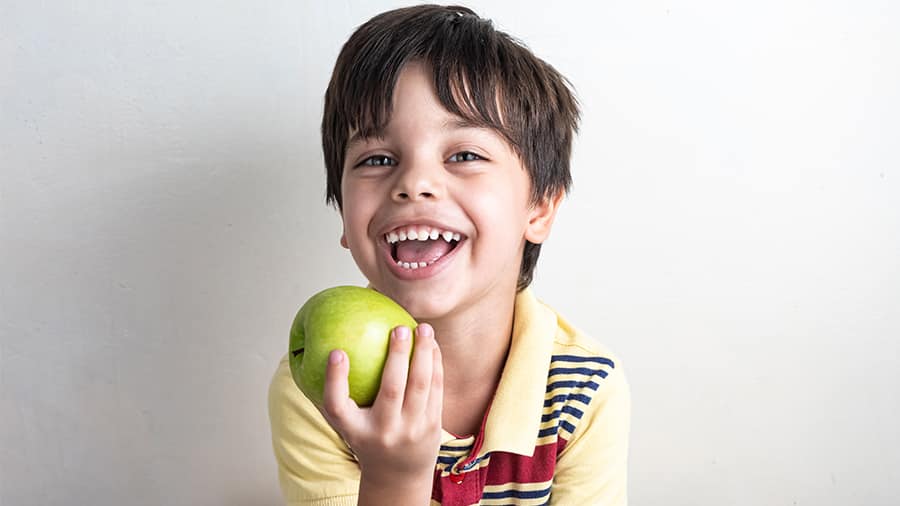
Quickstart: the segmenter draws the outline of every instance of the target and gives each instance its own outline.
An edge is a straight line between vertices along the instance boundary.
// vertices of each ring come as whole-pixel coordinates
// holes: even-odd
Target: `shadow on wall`
[[[139,351],[120,387],[144,400],[145,439],[134,455],[152,455],[141,475],[156,477],[155,491],[168,490],[160,504],[179,496],[190,504],[278,504],[280,500],[267,420],[266,394],[270,377],[287,344],[287,329],[305,293],[312,293],[328,282],[328,269],[309,269],[308,265],[329,265],[335,254],[337,229],[331,237],[313,241],[332,212],[321,204],[311,216],[299,207],[315,199],[294,197],[315,188],[321,202],[321,172],[316,171],[317,185],[303,184],[310,174],[302,174],[287,161],[248,152],[243,159],[222,160],[214,167],[188,163],[158,174],[151,180],[132,182],[133,216],[121,216],[110,223],[118,229],[107,236],[115,242],[120,237],[119,279],[109,279],[112,289],[132,292],[132,307],[119,307],[127,316],[118,331],[134,337],[129,354]]]
[[[286,350],[288,325],[305,297],[330,284],[349,263],[334,265],[340,226],[336,213],[321,203],[324,184],[318,152],[299,162],[291,153],[265,153],[233,144],[230,149],[238,156],[153,157],[137,160],[138,154],[119,158],[115,174],[53,201],[52,219],[61,229],[47,237],[60,261],[46,267],[61,284],[52,301],[58,308],[37,340],[56,339],[57,348],[51,355],[41,348],[9,368],[13,378],[24,377],[32,370],[54,371],[54,375],[39,384],[28,380],[9,388],[27,406],[12,423],[13,433],[32,434],[9,452],[28,456],[20,477],[8,475],[3,498],[15,504],[211,504],[281,504],[267,418],[266,391],[276,364]]]

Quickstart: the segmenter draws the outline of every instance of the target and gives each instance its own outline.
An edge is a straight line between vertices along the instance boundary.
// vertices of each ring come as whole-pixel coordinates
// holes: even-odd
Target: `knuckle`
[[[341,403],[335,402],[332,400],[326,400],[323,404],[322,408],[326,417],[334,421],[339,422],[343,419],[345,412]]]
[[[387,431],[377,436],[377,444],[382,448],[388,449],[396,447],[398,443],[396,435],[391,432]]]
[[[380,394],[385,399],[393,401],[401,399],[403,395],[403,391],[399,386],[391,384],[387,384],[382,386]]]
[[[409,389],[417,393],[422,393],[428,391],[431,385],[431,383],[428,379],[417,376],[415,376],[410,379]]]

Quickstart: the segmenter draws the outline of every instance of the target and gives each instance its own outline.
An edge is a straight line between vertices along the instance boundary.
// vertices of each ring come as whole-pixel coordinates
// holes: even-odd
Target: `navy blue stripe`
[[[440,451],[458,451],[462,452],[467,453],[471,450],[472,446],[473,445],[463,446],[458,447],[454,446],[440,445]]]
[[[572,433],[574,433],[576,429],[575,426],[568,422],[564,420],[561,420],[559,425],[564,429],[571,434]]]
[[[549,376],[551,377],[555,375],[570,374],[581,374],[590,376],[594,375],[598,375],[603,378],[607,378],[608,372],[601,369],[579,368],[552,368],[549,372]]]
[[[562,412],[572,415],[579,420],[582,417],[583,413],[582,411],[572,406],[567,405],[559,409],[552,412],[548,414],[542,415],[541,422],[546,422],[552,419],[559,418]]]
[[[580,362],[592,362],[609,366],[613,368],[615,367],[614,362],[608,358],[598,357],[567,355],[555,355],[551,357],[551,361]]]
[[[554,426],[540,430],[538,434],[538,438],[544,437],[557,434],[558,430],[558,426],[554,424]]]
[[[551,492],[549,487],[543,490],[527,491],[510,490],[499,492],[484,492],[481,499],[494,499],[511,498],[528,499],[539,498],[547,495]]]
[[[462,459],[465,455],[460,456],[437,456],[437,463],[453,465]],[[478,464],[488,457],[491,454],[489,453],[477,458],[465,466],[464,467],[466,470],[471,468]]]
[[[548,384],[546,391],[548,392],[553,390],[557,388],[582,388],[586,387],[592,390],[598,390],[599,384],[593,381],[583,381],[565,380],[563,381],[559,381]]]
[[[560,394],[552,397],[544,401],[544,407],[548,407],[554,404],[568,401],[572,400],[581,402],[588,405],[591,401],[591,397],[583,394]]]

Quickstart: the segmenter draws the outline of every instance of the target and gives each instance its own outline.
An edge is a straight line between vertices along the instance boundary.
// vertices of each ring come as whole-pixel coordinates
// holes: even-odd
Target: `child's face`
[[[412,63],[403,70],[394,90],[392,115],[382,138],[360,139],[349,144],[341,183],[343,228],[341,244],[349,249],[358,266],[374,288],[396,300],[419,319],[439,319],[479,303],[490,304],[498,297],[511,297],[515,290],[525,239],[541,243],[549,230],[553,209],[548,223],[541,221],[548,209],[530,204],[530,177],[508,143],[494,130],[464,125],[441,105],[431,85],[431,77],[424,66]],[[427,235],[429,240],[409,239],[412,231],[417,236]]]

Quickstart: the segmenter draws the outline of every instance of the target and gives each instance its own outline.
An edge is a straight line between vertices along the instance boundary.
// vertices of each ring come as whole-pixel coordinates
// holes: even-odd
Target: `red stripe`
[[[491,453],[486,485],[501,485],[507,483],[539,483],[552,480],[554,472],[558,447],[556,442],[535,447],[534,455],[530,457],[504,452],[497,452]]]

